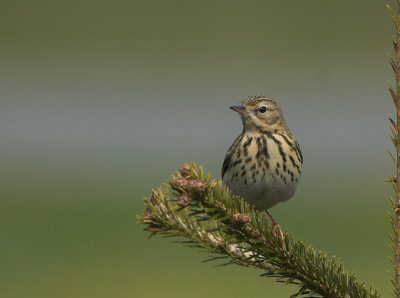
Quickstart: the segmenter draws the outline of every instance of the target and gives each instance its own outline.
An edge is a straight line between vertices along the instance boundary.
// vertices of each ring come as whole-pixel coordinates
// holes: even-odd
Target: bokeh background
[[[0,170],[0,297],[286,297],[296,289],[258,276],[259,270],[236,267],[211,268],[213,264],[200,262],[207,256],[158,237],[147,240],[147,234],[136,223],[135,216],[143,211],[142,198],[164,181],[185,161],[195,160],[219,179],[221,162],[227,149],[241,130],[241,120],[227,107],[252,94],[262,94],[276,99],[281,105],[289,125],[301,144],[305,161],[301,185],[294,199],[271,210],[283,227],[302,240],[341,258],[348,269],[379,289],[382,296],[389,296],[391,289],[387,246],[390,229],[386,213],[390,208],[388,197],[392,190],[382,180],[394,170],[386,150],[390,147],[387,117],[395,115],[386,83],[393,77],[384,53],[391,52],[392,25],[384,1],[361,0],[345,1],[312,0],[262,1],[160,1],[7,1],[0,3]]]

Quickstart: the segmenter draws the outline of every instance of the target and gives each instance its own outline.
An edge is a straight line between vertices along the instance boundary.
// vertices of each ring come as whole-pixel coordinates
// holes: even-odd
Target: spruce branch
[[[231,194],[228,188],[219,181],[212,180],[211,175],[204,176],[203,168],[193,163],[183,165],[176,175],[162,187],[152,191],[151,197],[144,199],[146,208],[143,215],[138,217],[138,222],[147,225],[146,231],[151,232],[151,236],[157,234],[162,234],[168,237],[180,236],[189,240],[176,241],[192,247],[199,247],[207,249],[216,256],[209,260],[225,260],[221,265],[237,264],[248,267],[255,267],[263,270],[262,276],[272,277],[280,282],[298,284],[299,290],[291,297],[380,297],[375,290],[356,280],[354,273],[350,274],[345,272],[343,264],[335,258],[328,258],[325,253],[315,251],[311,246],[306,246],[302,241],[297,241],[288,233],[284,233],[286,249],[283,249],[280,237],[274,233],[273,226],[269,221],[265,213],[256,210],[241,198]]]
[[[393,10],[389,4],[386,5],[390,13],[393,22],[395,26],[395,33],[392,37],[392,41],[394,50],[394,58],[389,56],[389,62],[394,73],[396,84],[396,88],[388,87],[396,110],[396,121],[390,118],[389,117],[391,131],[390,138],[395,149],[396,155],[393,155],[389,149],[388,151],[396,167],[396,176],[390,176],[386,181],[391,184],[395,193],[396,198],[389,197],[392,204],[393,212],[388,214],[391,225],[394,233],[390,235],[391,243],[390,247],[394,257],[389,257],[394,269],[394,278],[392,282],[394,286],[394,296],[400,298],[400,191],[400,139],[399,131],[400,123],[400,56],[399,52],[400,36],[400,29],[399,25],[400,21],[400,0],[396,0],[397,11]]]

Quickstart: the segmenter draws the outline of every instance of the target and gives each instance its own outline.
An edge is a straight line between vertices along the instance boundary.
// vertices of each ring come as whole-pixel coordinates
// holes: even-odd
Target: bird
[[[283,248],[285,248],[283,235],[281,227],[268,211],[272,207],[278,203],[287,201],[294,196],[300,180],[303,162],[303,156],[298,142],[290,131],[282,114],[282,110],[276,101],[268,97],[260,95],[252,95],[245,98],[239,105],[229,107],[240,115],[243,125],[242,133],[238,136],[228,150],[223,162],[221,174],[224,184],[236,195],[242,197],[257,210],[266,212],[273,224],[273,232],[277,231],[282,243]]]

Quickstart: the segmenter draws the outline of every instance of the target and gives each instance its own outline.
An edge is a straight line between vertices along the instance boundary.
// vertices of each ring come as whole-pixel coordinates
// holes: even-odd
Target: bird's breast
[[[297,143],[293,136],[280,134],[268,133],[263,134],[245,134],[232,150],[229,164],[224,174],[223,179],[224,183],[236,194],[243,197],[259,209],[264,209],[269,208],[279,202],[286,201],[294,195],[301,175],[302,159],[301,153]]]

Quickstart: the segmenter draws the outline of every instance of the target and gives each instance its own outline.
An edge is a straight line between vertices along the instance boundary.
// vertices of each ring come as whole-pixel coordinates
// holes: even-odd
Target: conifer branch
[[[325,253],[317,252],[310,246],[305,246],[302,241],[297,241],[288,233],[284,233],[286,249],[283,250],[281,240],[273,231],[273,227],[264,212],[257,211],[241,198],[231,194],[228,188],[219,181],[212,180],[210,175],[204,176],[203,170],[193,163],[183,165],[179,172],[169,181],[164,186],[152,191],[151,197],[144,200],[146,208],[144,214],[138,217],[138,222],[147,225],[146,231],[151,232],[151,236],[155,234],[162,234],[168,236],[178,236],[188,239],[177,241],[192,247],[202,247],[216,255],[209,260],[223,260],[222,265],[236,264],[248,267],[255,267],[263,270],[262,276],[272,277],[280,282],[297,284],[300,290],[291,297],[379,297],[376,291],[361,282],[357,281],[355,275],[345,272],[343,264],[335,258],[328,258]]]
[[[396,30],[392,38],[392,41],[394,49],[394,59],[389,56],[389,62],[394,73],[396,84],[396,88],[389,87],[389,91],[391,95],[396,111],[396,121],[390,118],[389,117],[391,133],[390,137],[396,152],[396,157],[389,150],[389,153],[396,167],[396,177],[390,176],[386,181],[390,182],[394,190],[396,198],[394,199],[390,197],[393,209],[393,213],[389,213],[389,216],[393,231],[394,236],[390,234],[391,240],[391,244],[390,246],[394,257],[389,257],[394,269],[394,278],[392,282],[394,286],[394,293],[395,297],[400,298],[400,191],[400,137],[399,133],[400,121],[400,57],[399,53],[400,35],[400,29],[399,25],[400,19],[400,0],[396,0],[397,9],[396,13],[389,4],[386,5],[389,11]]]

